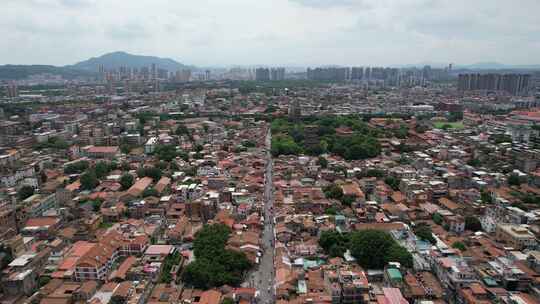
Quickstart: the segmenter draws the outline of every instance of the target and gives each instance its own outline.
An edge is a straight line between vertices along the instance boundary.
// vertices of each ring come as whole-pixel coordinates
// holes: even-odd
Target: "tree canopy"
[[[482,230],[482,226],[480,221],[477,217],[473,216],[466,216],[465,219],[465,229],[473,231],[480,231]]]
[[[376,138],[378,135],[378,131],[370,127],[362,121],[359,117],[353,116],[328,116],[323,118],[311,119],[293,123],[283,119],[276,119],[272,122],[271,129],[274,135],[272,141],[272,153],[274,156],[305,153],[311,155],[319,155],[323,153],[330,152],[343,157],[348,160],[364,159],[374,157],[380,154],[381,148],[379,143]],[[343,128],[348,132],[336,137],[336,128]]]
[[[390,262],[398,262],[407,267],[412,267],[412,257],[410,253],[396,242],[389,233],[379,230],[364,230],[362,231],[358,231],[351,234],[350,245],[351,252],[361,266],[368,269],[381,269]]]
[[[160,179],[162,175],[162,171],[160,169],[153,167],[142,167],[137,170],[137,173],[138,177],[142,178],[143,177],[150,177],[155,181],[159,180]]]
[[[418,237],[422,240],[430,242],[431,244],[435,244],[436,243],[436,239],[434,237],[430,226],[424,223],[423,223],[416,225],[413,230],[417,237]]]
[[[133,184],[134,182],[134,178],[131,174],[127,173],[121,176],[120,181],[119,181],[122,187],[122,190],[126,190],[130,188]]]
[[[34,189],[33,187],[28,185],[23,185],[17,192],[17,198],[18,196],[19,200],[23,200],[33,195],[34,193]]]
[[[227,226],[218,224],[204,226],[195,236],[194,249],[195,261],[189,264],[185,269],[182,275],[184,282],[199,288],[205,289],[227,285],[237,286],[242,282],[244,273],[251,268],[251,264],[244,253],[226,249],[225,246],[231,232]]]
[[[91,190],[95,188],[99,183],[96,174],[93,170],[87,170],[83,175],[82,173],[80,180],[81,184],[81,188],[84,190]]]

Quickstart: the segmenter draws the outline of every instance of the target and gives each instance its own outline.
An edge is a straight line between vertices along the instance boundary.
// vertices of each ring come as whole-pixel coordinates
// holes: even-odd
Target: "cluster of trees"
[[[58,137],[51,137],[45,142],[36,144],[33,148],[37,150],[39,150],[47,148],[59,150],[64,150],[68,148],[69,148],[69,144],[62,138]]]
[[[97,178],[100,179],[104,177],[112,171],[117,169],[118,166],[116,162],[107,162],[99,161],[94,167],[95,172]]]
[[[465,219],[465,228],[466,230],[475,231],[480,231],[482,230],[482,226],[480,221],[477,217],[473,216],[466,216]]]
[[[384,179],[384,182],[389,186],[395,191],[399,190],[400,179],[394,178],[396,177],[389,176]]]
[[[171,271],[174,266],[179,264],[181,260],[181,256],[179,252],[175,251],[172,255],[169,255],[165,258],[162,272],[161,273],[160,279],[160,283],[171,283],[173,279],[171,273]]]
[[[327,168],[328,166],[328,160],[324,157],[320,156],[317,161],[317,164],[323,168]]]
[[[347,250],[350,246],[350,235],[346,233],[340,233],[334,230],[329,230],[327,231],[323,231],[320,236],[319,240],[319,244],[327,254],[331,257],[342,257]]]
[[[151,196],[155,197],[159,197],[159,192],[155,189],[151,187],[149,187],[145,189],[142,194],[143,198],[149,197]]]
[[[171,145],[160,145],[158,146],[157,146],[154,153],[157,156],[159,160],[169,162],[176,158],[176,157],[180,157],[185,161],[189,160],[189,156],[187,153],[180,151],[177,150],[175,146]]]
[[[162,171],[159,169],[155,167],[142,167],[137,170],[137,174],[139,178],[145,177],[149,177],[156,181],[160,179],[162,175]]]
[[[525,182],[525,180],[521,178],[516,174],[510,174],[508,178],[508,184],[511,186],[519,186]]]
[[[430,242],[431,244],[435,244],[436,240],[433,235],[431,228],[428,224],[424,223],[420,223],[414,227],[413,231],[417,237],[418,237],[422,240]]]
[[[0,271],[4,269],[13,259],[13,255],[11,250],[8,246],[4,244],[0,244]]]
[[[64,173],[67,174],[78,174],[83,172],[90,167],[88,161],[79,161],[71,164],[70,164],[64,168]]]
[[[197,288],[206,289],[225,285],[238,286],[243,280],[244,273],[251,268],[251,264],[244,253],[226,249],[225,247],[231,231],[227,226],[218,224],[204,226],[195,236],[194,249],[195,261],[189,264],[185,269],[182,276],[184,282]]]
[[[122,187],[122,190],[126,190],[130,188],[133,184],[134,182],[134,178],[131,174],[127,173],[123,175],[122,175],[119,181]]]
[[[490,138],[496,144],[507,143],[511,143],[512,141],[512,139],[510,135],[504,134],[493,134],[495,135],[491,135]]]
[[[406,267],[412,268],[413,264],[413,260],[412,256],[407,250],[394,240],[390,234],[384,231],[376,230],[364,230],[352,234],[351,239],[351,253],[356,259],[359,264],[365,268],[370,269],[378,269],[382,268],[390,262],[397,262]]]
[[[95,166],[91,168],[87,168],[85,172],[80,176],[81,188],[84,190],[91,190],[95,188],[99,183],[99,179],[105,177],[108,173],[117,168],[117,164],[114,162],[107,162],[99,161]]]
[[[345,251],[349,249],[352,255],[363,268],[370,269],[381,269],[390,262],[398,262],[407,267],[413,267],[413,262],[412,255],[403,247],[396,242],[389,233],[379,230],[364,230],[362,231],[357,231],[347,234],[341,234],[335,231],[327,231],[322,233],[319,242],[320,246],[324,249],[327,254],[331,256],[342,256]]]
[[[33,195],[35,190],[34,189],[33,187],[28,185],[23,185],[17,192],[17,196],[19,200],[23,200]]]
[[[449,122],[455,122],[463,120],[463,111],[454,111],[456,112],[451,112],[449,113],[447,118]]]
[[[377,141],[378,131],[368,126],[357,116],[336,117],[332,116],[320,118],[308,118],[301,122],[293,123],[281,118],[273,121],[271,127],[272,133],[275,135],[272,140],[272,146],[271,151],[274,156],[283,155],[295,155],[303,153],[310,155],[318,155],[330,152],[341,156],[348,160],[364,159],[374,157],[380,154],[381,148],[379,142]],[[336,128],[347,127],[352,129],[352,134],[344,136],[336,136]],[[308,135],[305,130],[308,125],[311,130],[316,129],[314,134],[312,130]]]
[[[323,188],[323,192],[324,192],[326,198],[339,200],[343,205],[347,206],[351,206],[351,204],[355,201],[356,197],[352,195],[348,195],[344,194],[342,188],[334,183]]]
[[[466,247],[464,243],[457,241],[452,244],[452,248],[453,248],[457,249],[461,251],[465,251],[466,249]]]
[[[432,215],[432,219],[437,225],[441,225],[443,224],[443,220],[444,220],[441,214],[437,213],[437,212]]]

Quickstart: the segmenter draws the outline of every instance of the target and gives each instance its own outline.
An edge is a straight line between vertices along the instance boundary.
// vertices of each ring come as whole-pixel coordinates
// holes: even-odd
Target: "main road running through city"
[[[274,260],[274,241],[274,227],[273,204],[272,165],[273,167],[271,151],[271,133],[269,129],[266,138],[266,156],[265,179],[265,185],[263,198],[264,202],[264,226],[263,235],[261,240],[262,254],[257,270],[252,273],[250,280],[252,284],[259,292],[259,303],[270,304],[275,302],[274,275],[275,277]]]

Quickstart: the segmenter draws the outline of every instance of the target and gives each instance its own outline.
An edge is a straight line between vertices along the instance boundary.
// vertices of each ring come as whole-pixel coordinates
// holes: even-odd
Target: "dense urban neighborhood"
[[[75,303],[284,304],[446,304],[540,304],[540,71],[490,71],[486,73],[452,68],[370,68],[320,67],[301,72],[280,68],[268,68],[190,71],[188,67],[174,72],[152,65],[141,69],[100,67],[96,74],[68,77],[44,72],[0,81],[0,303],[71,304]]]

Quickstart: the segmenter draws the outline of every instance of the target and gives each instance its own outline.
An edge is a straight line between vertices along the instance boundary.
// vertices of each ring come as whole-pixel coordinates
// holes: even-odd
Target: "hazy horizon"
[[[110,52],[123,51],[133,54],[170,58],[187,65],[223,67],[227,66],[278,65],[295,67],[326,65],[392,66],[430,62],[444,64],[468,65],[483,62],[494,62],[510,65],[525,65],[540,64],[533,55],[540,53],[540,25],[534,12],[540,11],[540,1],[524,0],[517,4],[507,1],[465,1],[405,0],[401,1],[371,0],[185,0],[175,4],[165,0],[119,1],[72,0],[6,0],[3,4],[5,13],[0,29],[6,47],[0,49],[0,64],[48,64],[60,66],[72,64]]]

